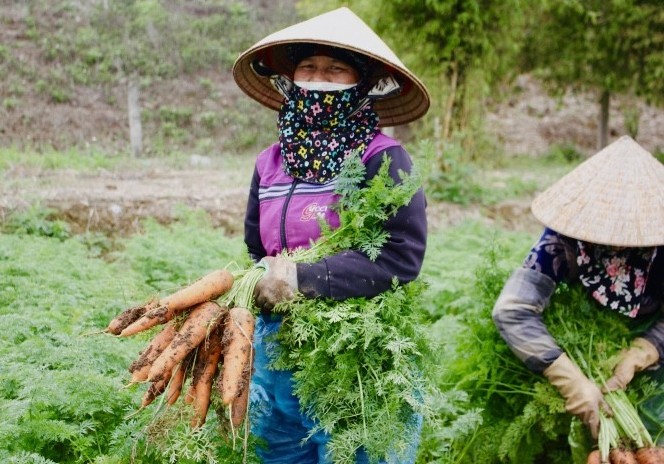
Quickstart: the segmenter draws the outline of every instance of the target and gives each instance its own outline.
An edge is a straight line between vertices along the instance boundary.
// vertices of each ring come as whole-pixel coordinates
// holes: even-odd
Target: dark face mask
[[[377,132],[378,116],[373,110],[372,100],[366,98],[366,94],[358,85],[344,90],[322,92],[309,90],[293,85],[279,113],[279,141],[285,169],[291,176],[310,183],[325,183],[335,178],[340,171],[345,159],[352,154],[357,152],[361,155]]]

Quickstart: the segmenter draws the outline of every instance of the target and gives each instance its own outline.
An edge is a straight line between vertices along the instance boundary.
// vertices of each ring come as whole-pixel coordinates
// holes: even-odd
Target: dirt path
[[[57,217],[70,223],[74,233],[90,231],[124,235],[140,231],[141,221],[149,217],[166,224],[176,219],[181,206],[204,210],[210,215],[213,225],[222,228],[229,234],[241,234],[250,176],[249,170],[243,173],[226,171],[221,167],[203,167],[180,169],[153,167],[121,173],[104,171],[93,173],[82,173],[71,170],[43,170],[16,168],[0,174],[0,220],[15,210],[23,210],[34,204],[53,209]],[[476,205],[465,206],[429,201],[428,216],[431,232],[453,225],[469,218],[513,230],[527,230],[538,226],[530,215],[529,208],[530,198],[502,202],[490,208],[481,208]]]
[[[4,217],[12,211],[24,209],[35,203],[57,210],[57,216],[71,222],[74,232],[95,231],[124,234],[139,231],[141,219],[152,217],[162,223],[171,222],[177,215],[179,206],[203,209],[209,213],[214,225],[234,234],[241,231],[243,214],[246,203],[247,189],[228,183],[228,176],[218,170],[198,168],[180,170],[151,168],[142,171],[126,173],[101,172],[94,174],[83,174],[68,170],[46,171],[12,170],[2,174],[0,190],[0,217]]]

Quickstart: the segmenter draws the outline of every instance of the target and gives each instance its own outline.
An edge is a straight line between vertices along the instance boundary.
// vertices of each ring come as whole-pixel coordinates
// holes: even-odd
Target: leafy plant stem
[[[600,427],[598,435],[598,446],[600,453],[601,462],[608,462],[609,458],[610,449],[618,446],[619,434],[614,420],[601,412],[600,417]]]
[[[364,399],[364,395],[361,376],[358,368],[356,371],[360,393],[360,397],[361,409],[363,423],[364,439],[367,440],[368,435],[367,430],[366,419]]]
[[[639,416],[634,406],[632,405],[625,392],[621,390],[617,390],[612,392],[607,393],[604,397],[607,402],[612,409],[617,426],[623,436],[633,442],[637,448],[641,448],[645,446],[653,446],[653,440]]]

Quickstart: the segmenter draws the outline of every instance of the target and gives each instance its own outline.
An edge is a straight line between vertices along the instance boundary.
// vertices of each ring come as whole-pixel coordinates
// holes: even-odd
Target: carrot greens
[[[524,464],[541,462],[560,463],[585,463],[588,451],[593,444],[585,427],[574,417],[566,413],[562,396],[541,376],[530,372],[511,352],[493,324],[491,313],[495,301],[513,266],[505,264],[509,260],[499,243],[491,243],[484,251],[485,261],[478,266],[474,281],[476,299],[466,303],[463,313],[447,315],[445,323],[453,328],[447,335],[439,385],[443,385],[442,394],[452,405],[441,411],[443,425],[451,431],[445,436],[427,434],[424,439],[436,441],[424,447],[449,450],[442,463],[490,463],[499,462]],[[559,284],[542,316],[547,327],[557,342],[598,384],[610,375],[613,358],[632,338],[645,329],[643,325],[636,325],[612,312],[599,310],[581,287]],[[648,399],[655,391],[647,377],[638,376],[631,382],[627,395],[616,398],[620,405],[635,404]],[[628,418],[627,425],[621,426],[615,416],[612,420],[620,438],[629,432],[635,444],[639,437],[648,444],[633,412],[617,415]],[[480,410],[480,417],[467,415]],[[435,460],[436,456],[425,456],[424,459]],[[604,432],[611,432],[609,424]]]

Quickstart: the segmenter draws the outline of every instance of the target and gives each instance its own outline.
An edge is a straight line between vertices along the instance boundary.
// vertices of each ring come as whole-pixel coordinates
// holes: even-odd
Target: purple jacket
[[[245,222],[245,240],[250,256],[256,261],[265,256],[273,256],[285,249],[292,250],[299,247],[307,248],[321,233],[318,220],[321,215],[333,228],[339,225],[338,217],[330,208],[336,200],[335,181],[322,185],[307,183],[293,178],[283,171],[279,144],[274,144],[259,154],[257,158],[249,196]],[[401,208],[397,214],[386,222],[385,227],[391,236],[376,260],[372,261],[361,251],[347,251],[325,258],[317,263],[297,265],[299,290],[307,297],[323,296],[341,300],[349,297],[362,296],[371,297],[388,290],[395,276],[402,284],[413,280],[419,275],[425,251],[427,227],[424,192],[419,190],[408,205]],[[361,158],[367,169],[367,180],[376,175],[385,154],[391,158],[390,175],[398,181],[398,170],[409,172],[413,163],[410,156],[397,141],[379,132],[370,143]]]

